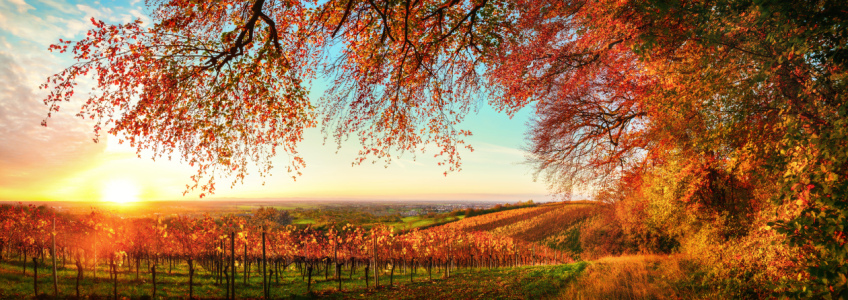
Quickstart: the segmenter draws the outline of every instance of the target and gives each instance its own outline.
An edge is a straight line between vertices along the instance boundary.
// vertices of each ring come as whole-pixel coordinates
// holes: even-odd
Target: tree
[[[293,219],[288,210],[279,210],[275,208],[271,207],[261,207],[255,211],[252,217],[252,224],[260,226],[283,227],[292,223]]]
[[[230,1],[199,3],[176,0],[150,2],[154,24],[145,28],[139,21],[116,26],[93,20],[95,27],[82,42],[61,41],[50,49],[73,52],[78,63],[51,77],[44,87],[52,91],[45,101],[51,114],[58,111],[60,102],[72,98],[78,78],[91,73],[98,83],[79,115],[97,119],[95,141],[103,127],[138,149],[152,149],[155,158],[177,154],[198,170],[189,189],[200,187],[201,196],[214,191],[215,176],[222,174],[243,178],[250,162],[258,164],[263,177],[271,170],[270,159],[280,147],[291,159],[287,170],[295,174],[305,165],[295,149],[304,129],[323,123],[325,134],[339,143],[352,137],[362,145],[356,164],[371,158],[387,162],[400,153],[423,151],[425,144],[438,144],[447,171],[459,170],[462,137],[471,133],[454,127],[475,105],[477,97],[488,96],[489,104],[509,114],[532,104],[537,115],[529,135],[531,160],[555,192],[568,196],[575,186],[602,186],[624,201],[660,201],[695,217],[693,222],[738,226],[721,234],[723,241],[752,232],[770,206],[786,208],[789,212],[771,219],[773,227],[788,237],[788,245],[803,249],[804,280],[789,287],[801,297],[848,294],[848,284],[838,276],[845,265],[844,237],[848,160],[843,152],[846,142],[846,3],[826,0],[791,3],[735,0],[693,1],[500,1],[492,0],[438,1],[332,0],[324,2]],[[325,75],[333,84],[319,101],[306,97],[312,80]]]
[[[636,190],[634,201],[646,201],[650,194],[673,199],[671,204],[682,207],[681,212],[694,217],[691,224],[731,225],[720,238],[727,240],[757,232],[755,225],[764,217],[788,238],[788,245],[803,250],[798,261],[808,272],[790,273],[799,281],[777,289],[799,297],[837,297],[846,293],[846,283],[839,274],[845,267],[842,231],[846,197],[843,180],[848,162],[841,156],[829,155],[844,144],[846,52],[845,45],[845,3],[826,1],[808,1],[793,4],[740,1],[649,1],[641,3],[605,3],[583,7],[561,31],[582,27],[588,31],[562,44],[567,58],[582,53],[593,53],[594,62],[568,65],[561,78],[570,84],[553,84],[553,101],[538,101],[538,118],[531,133],[533,160],[555,185],[570,186],[573,181],[600,179],[607,184],[625,183],[636,184],[617,191]],[[600,45],[615,45],[596,52],[581,47],[580,40],[588,40],[600,32]],[[657,175],[665,176],[679,184],[665,185]],[[767,211],[780,211],[779,216],[759,217]],[[525,59],[532,62],[547,58],[542,54]],[[771,198],[772,205],[760,200]]]
[[[362,146],[359,164],[369,156],[390,161],[394,152],[414,151],[431,142],[439,145],[449,171],[460,169],[458,147],[469,132],[453,128],[472,107],[471,95],[479,89],[482,51],[501,42],[513,4],[465,1],[440,2],[330,1],[319,4],[307,1],[282,2],[258,0],[249,2],[231,1],[197,4],[180,1],[150,1],[154,23],[146,28],[138,21],[114,26],[92,19],[94,27],[83,40],[74,43],[62,40],[50,50],[72,51],[77,63],[50,78],[42,87],[52,90],[45,102],[49,107],[48,117],[73,96],[78,78],[91,74],[98,82],[78,116],[96,119],[95,142],[104,128],[135,148],[152,150],[154,158],[176,155],[198,169],[189,190],[200,186],[201,196],[214,191],[216,174],[232,175],[241,181],[251,160],[258,165],[263,176],[271,170],[270,160],[280,146],[291,158],[287,171],[295,173],[305,164],[295,151],[305,129],[316,125],[315,105],[306,95],[319,67],[336,81],[321,103],[324,129],[340,142],[355,133]],[[336,44],[344,46],[332,62],[325,59]]]

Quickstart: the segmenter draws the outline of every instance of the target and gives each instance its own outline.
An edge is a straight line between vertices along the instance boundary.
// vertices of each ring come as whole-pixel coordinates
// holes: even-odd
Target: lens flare
[[[112,180],[106,181],[103,186],[101,196],[101,200],[105,202],[110,202],[118,204],[126,204],[136,202],[138,201],[139,187],[132,181],[121,179]]]

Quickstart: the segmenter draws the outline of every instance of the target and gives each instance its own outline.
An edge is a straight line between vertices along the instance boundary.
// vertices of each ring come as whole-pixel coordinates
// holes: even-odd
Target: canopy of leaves
[[[103,128],[124,138],[140,152],[148,148],[158,157],[177,155],[197,168],[192,188],[214,193],[214,176],[221,174],[244,178],[251,162],[260,166],[260,175],[267,174],[278,148],[291,157],[287,171],[295,173],[305,164],[295,149],[305,129],[322,124],[326,136],[339,143],[352,138],[362,146],[357,164],[371,158],[388,162],[399,153],[422,151],[435,144],[449,172],[462,168],[458,151],[469,132],[454,128],[482,97],[506,114],[531,105],[538,113],[529,135],[531,160],[556,193],[569,194],[574,186],[605,186],[609,199],[645,199],[621,209],[631,212],[621,222],[637,228],[667,228],[674,222],[674,230],[654,231],[640,236],[646,240],[679,236],[683,228],[701,228],[710,223],[716,237],[726,240],[750,234],[765,212],[773,212],[771,226],[787,236],[788,245],[803,250],[795,263],[808,271],[795,277],[803,284],[788,286],[801,297],[847,294],[845,236],[848,181],[846,77],[848,58],[848,5],[843,1],[780,2],[729,0],[698,1],[360,0],[301,1],[291,0],[215,1],[149,1],[154,24],[109,25],[92,19],[95,28],[80,42],[61,41],[50,49],[73,52],[77,63],[50,78],[43,87],[52,91],[45,101],[52,113],[73,96],[79,78],[91,75],[97,83],[79,115],[97,120],[96,135]],[[307,97],[311,82],[323,75],[333,83],[320,100]],[[676,218],[667,213],[676,211],[690,218]]]

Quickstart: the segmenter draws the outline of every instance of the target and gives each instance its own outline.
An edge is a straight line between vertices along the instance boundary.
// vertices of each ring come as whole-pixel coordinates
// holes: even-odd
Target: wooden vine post
[[[247,285],[248,276],[249,272],[248,267],[249,266],[248,261],[248,248],[247,241],[245,241],[244,246],[244,258],[243,262],[244,268],[244,284]]]
[[[378,265],[378,259],[379,259],[377,251],[377,238],[376,233],[372,235],[373,247],[373,262],[374,266],[373,269],[375,284],[374,286],[376,290],[377,289],[379,288],[379,271],[380,267]]]
[[[449,248],[447,256],[446,269],[445,267],[446,274],[445,272],[446,276],[444,277],[449,278],[450,276],[451,261],[452,257],[451,255],[452,251],[452,244],[453,243],[449,244]]]
[[[93,245],[94,249],[93,252],[94,256],[93,275],[93,279],[96,283],[97,275],[97,246],[96,248],[97,240],[97,235],[96,228],[95,226],[94,237],[94,241]]]
[[[335,266],[334,272],[335,274],[335,278],[337,279],[338,283],[338,289],[340,292],[342,288],[341,273],[341,265],[338,261],[338,257],[337,253],[338,249],[338,237],[334,237],[333,243],[334,251],[334,255],[333,262]]]
[[[27,252],[25,247],[24,246],[22,250],[21,248],[22,256],[22,262],[23,272],[22,274],[25,278],[26,272],[27,265],[26,267],[27,261]]]
[[[54,215],[53,221],[52,242],[52,251],[51,253],[53,269],[52,267],[53,277],[54,299],[58,299],[58,288],[57,281],[56,258],[56,220]]]
[[[265,226],[263,226],[262,229],[262,262],[263,284],[263,291],[265,299],[269,299],[269,293],[267,283],[267,279],[266,256],[266,240],[265,242],[266,235],[265,230]]]
[[[230,286],[231,291],[230,296],[231,294],[231,299],[235,299],[235,285],[236,277],[235,256],[236,256],[235,249],[235,233],[231,231],[231,252],[230,250],[231,256],[231,267],[232,273],[231,288]]]

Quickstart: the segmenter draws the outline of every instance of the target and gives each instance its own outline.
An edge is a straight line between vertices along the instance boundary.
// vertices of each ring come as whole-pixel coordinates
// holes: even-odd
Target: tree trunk
[[[351,256],[350,263],[350,267],[349,280],[352,280],[352,275],[354,274],[356,265],[355,259],[352,257]]]
[[[307,292],[308,294],[311,293],[311,281],[313,269],[312,263],[307,266],[308,281],[307,279]]]
[[[391,262],[392,264],[392,265],[390,269],[390,286],[393,286],[393,276],[396,265],[396,262],[393,258]]]
[[[113,299],[118,299],[117,294],[117,279],[118,275],[117,271],[117,266],[113,258],[111,267],[113,279]]]
[[[32,257],[33,266],[34,274],[34,293],[35,297],[38,297],[38,274],[37,263],[37,259],[36,257]]]
[[[80,299],[80,293],[79,289],[80,283],[79,285],[81,278],[82,280],[82,273],[83,271],[82,266],[79,260],[77,258],[76,265],[78,273],[76,279],[76,298],[79,299]]]
[[[228,263],[224,268],[223,271],[224,278],[226,286],[227,286],[226,295],[226,299],[231,299],[230,290],[230,284],[229,267],[230,267]]]
[[[154,260],[154,263],[151,268],[152,272],[152,281],[153,285],[152,290],[152,298],[155,299],[156,293],[156,265]]]
[[[188,259],[189,273],[189,299],[193,299],[193,280],[194,270],[193,261],[192,259]]]
[[[428,276],[430,281],[432,281],[432,273],[433,261],[432,257],[430,257],[428,263]]]
[[[370,263],[368,265],[367,263],[364,270],[365,270],[366,288],[366,290],[369,286],[369,271]]]
[[[325,281],[329,280],[328,279],[329,267],[330,263],[329,259],[327,259],[325,264],[324,265],[324,271]]]
[[[338,290],[341,291],[342,282],[341,275],[342,264],[338,263],[335,263],[336,267],[336,271],[335,272],[337,276],[336,277],[336,278],[338,282]]]

